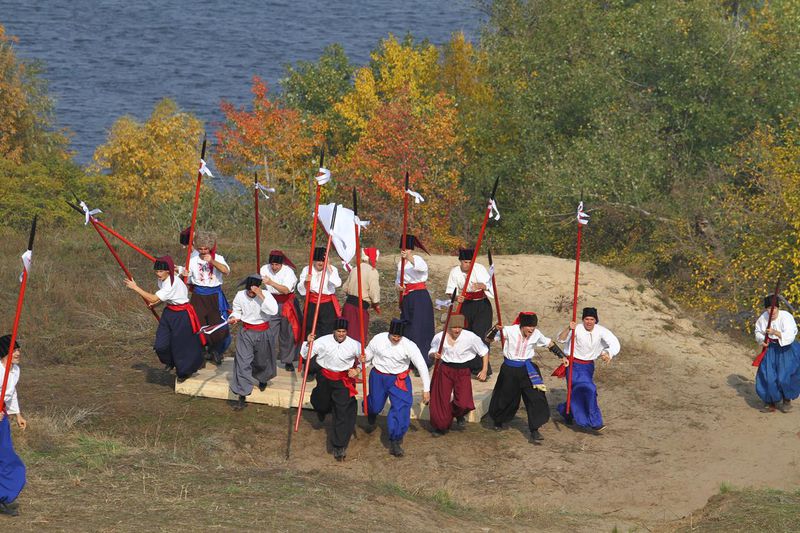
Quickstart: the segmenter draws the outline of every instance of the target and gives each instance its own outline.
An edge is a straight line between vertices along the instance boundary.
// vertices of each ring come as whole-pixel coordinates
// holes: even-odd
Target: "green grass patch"
[[[720,486],[720,494],[713,496],[701,511],[684,521],[679,531],[690,532],[747,532],[756,531],[765,533],[799,531],[800,527],[800,490],[792,492],[768,489],[757,490],[751,489],[737,489],[723,482]]]

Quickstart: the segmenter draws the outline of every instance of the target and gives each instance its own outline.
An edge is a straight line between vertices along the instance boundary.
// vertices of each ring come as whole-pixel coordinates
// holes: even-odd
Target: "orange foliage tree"
[[[254,172],[258,172],[263,184],[264,166],[268,168],[268,183],[277,190],[273,206],[280,215],[278,219],[282,227],[291,230],[303,230],[307,229],[308,206],[311,199],[312,176],[314,169],[314,155],[322,142],[323,123],[312,118],[304,118],[298,110],[284,107],[274,100],[270,100],[266,83],[260,77],[254,77],[251,91],[253,95],[251,107],[238,109],[228,102],[223,101],[220,105],[227,121],[215,132],[219,146],[215,161],[222,172],[233,176],[248,187],[252,187]]]
[[[339,184],[348,187],[355,184],[364,200],[364,216],[372,222],[367,231],[374,235],[385,235],[399,242],[399,229],[398,210],[403,201],[404,174],[408,170],[411,180],[411,188],[421,193],[427,201],[413,207],[410,230],[435,247],[449,249],[463,243],[455,229],[454,219],[463,211],[465,198],[458,185],[459,169],[463,164],[463,155],[456,138],[457,115],[452,100],[443,93],[433,97],[433,105],[422,111],[415,111],[409,96],[403,96],[381,104],[366,123],[363,134],[344,158],[341,171],[347,178],[340,180]]]

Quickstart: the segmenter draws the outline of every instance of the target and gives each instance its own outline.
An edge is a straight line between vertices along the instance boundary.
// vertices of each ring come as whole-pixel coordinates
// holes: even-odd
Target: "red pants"
[[[471,380],[471,370],[467,368],[454,368],[445,364],[441,363],[435,373],[431,387],[430,416],[430,422],[435,429],[442,431],[448,430],[454,417],[463,416],[475,409],[473,398]]]

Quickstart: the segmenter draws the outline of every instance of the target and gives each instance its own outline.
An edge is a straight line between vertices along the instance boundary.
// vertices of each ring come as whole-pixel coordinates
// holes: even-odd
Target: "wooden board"
[[[233,369],[233,358],[226,358],[218,368],[210,363],[203,369],[182,383],[176,383],[174,392],[181,394],[226,400],[233,400],[237,398],[229,389],[229,379]],[[283,408],[296,407],[301,387],[301,376],[296,372],[288,372],[280,368],[276,377],[271,380],[267,388],[262,392],[256,387],[247,399],[248,402],[268,405]],[[479,422],[488,410],[496,372],[484,383],[472,379],[474,401],[476,409],[467,416],[467,422]],[[414,402],[411,413],[411,418],[429,420],[429,408],[421,404],[422,380],[412,375],[412,388],[414,392]],[[303,409],[311,409],[310,396],[315,383],[311,381],[306,387]],[[388,402],[381,415],[385,416],[388,411]],[[361,397],[361,384],[358,384],[359,402]]]

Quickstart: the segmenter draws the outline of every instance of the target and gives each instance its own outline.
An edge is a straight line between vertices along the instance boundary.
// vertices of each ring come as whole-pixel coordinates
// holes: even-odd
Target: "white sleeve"
[[[605,344],[607,350],[609,354],[612,358],[616,356],[619,352],[621,348],[620,344],[617,338],[611,331],[606,328],[604,328],[603,334],[601,338],[602,343]]]
[[[368,344],[365,351],[365,359],[366,363],[370,363],[376,354],[376,349],[375,345],[377,341],[377,337],[371,340]]]
[[[779,342],[781,346],[787,346],[793,343],[797,334],[797,326],[795,321],[789,312],[781,312],[780,328],[781,336]]]
[[[764,312],[757,320],[755,324],[754,331],[755,338],[757,343],[760,344],[764,343],[765,339],[766,321]]]
[[[406,344],[409,356],[413,365],[419,372],[423,382],[423,392],[430,392],[430,377],[427,365],[421,353],[416,345],[409,340]]]
[[[264,295],[263,301],[260,307],[261,312],[268,315],[273,315],[277,314],[279,309],[278,304],[273,295],[269,292],[265,290],[262,290],[262,294]]]
[[[437,354],[439,349],[439,345],[440,345],[443,332],[439,332],[433,337],[429,351],[429,355]]]
[[[243,313],[242,305],[240,296],[242,293],[240,290],[236,295],[232,303],[232,310],[229,317],[234,318],[241,320]]]
[[[455,274],[457,267],[453,268],[455,269],[451,269],[450,274],[449,274],[445,291],[448,295],[452,295],[453,291],[457,288],[457,284],[455,278]]]
[[[297,286],[297,290],[300,295],[305,296],[306,292],[305,282],[308,275],[308,265],[302,269],[301,274],[298,280]]]
[[[305,358],[307,357],[308,349],[308,343],[307,341],[303,341],[303,342],[300,353]]]
[[[227,268],[229,269],[229,275],[231,271],[230,268],[223,255],[215,255],[214,260],[219,263],[223,265]]]
[[[472,341],[472,346],[478,356],[483,357],[487,355],[489,351],[489,347],[481,340],[479,336],[475,335]]]
[[[336,289],[342,285],[342,281],[339,275],[338,269],[334,266],[329,264],[329,268],[333,269],[328,278],[327,282],[334,286]]]
[[[540,347],[546,347],[551,343],[551,339],[547,337],[537,328],[535,334],[536,332],[536,336],[534,342],[535,346]]]
[[[421,256],[414,255],[414,262],[413,269],[418,272],[422,272],[427,273],[428,271],[428,265]]]
[[[286,283],[285,285],[291,293],[294,289],[297,284],[297,277],[293,270],[287,268]]]
[[[6,410],[9,415],[14,414],[19,414],[20,412],[17,393],[17,385],[19,378],[19,371],[15,371],[13,364],[9,376],[9,380],[7,386],[5,397],[5,402]]]

